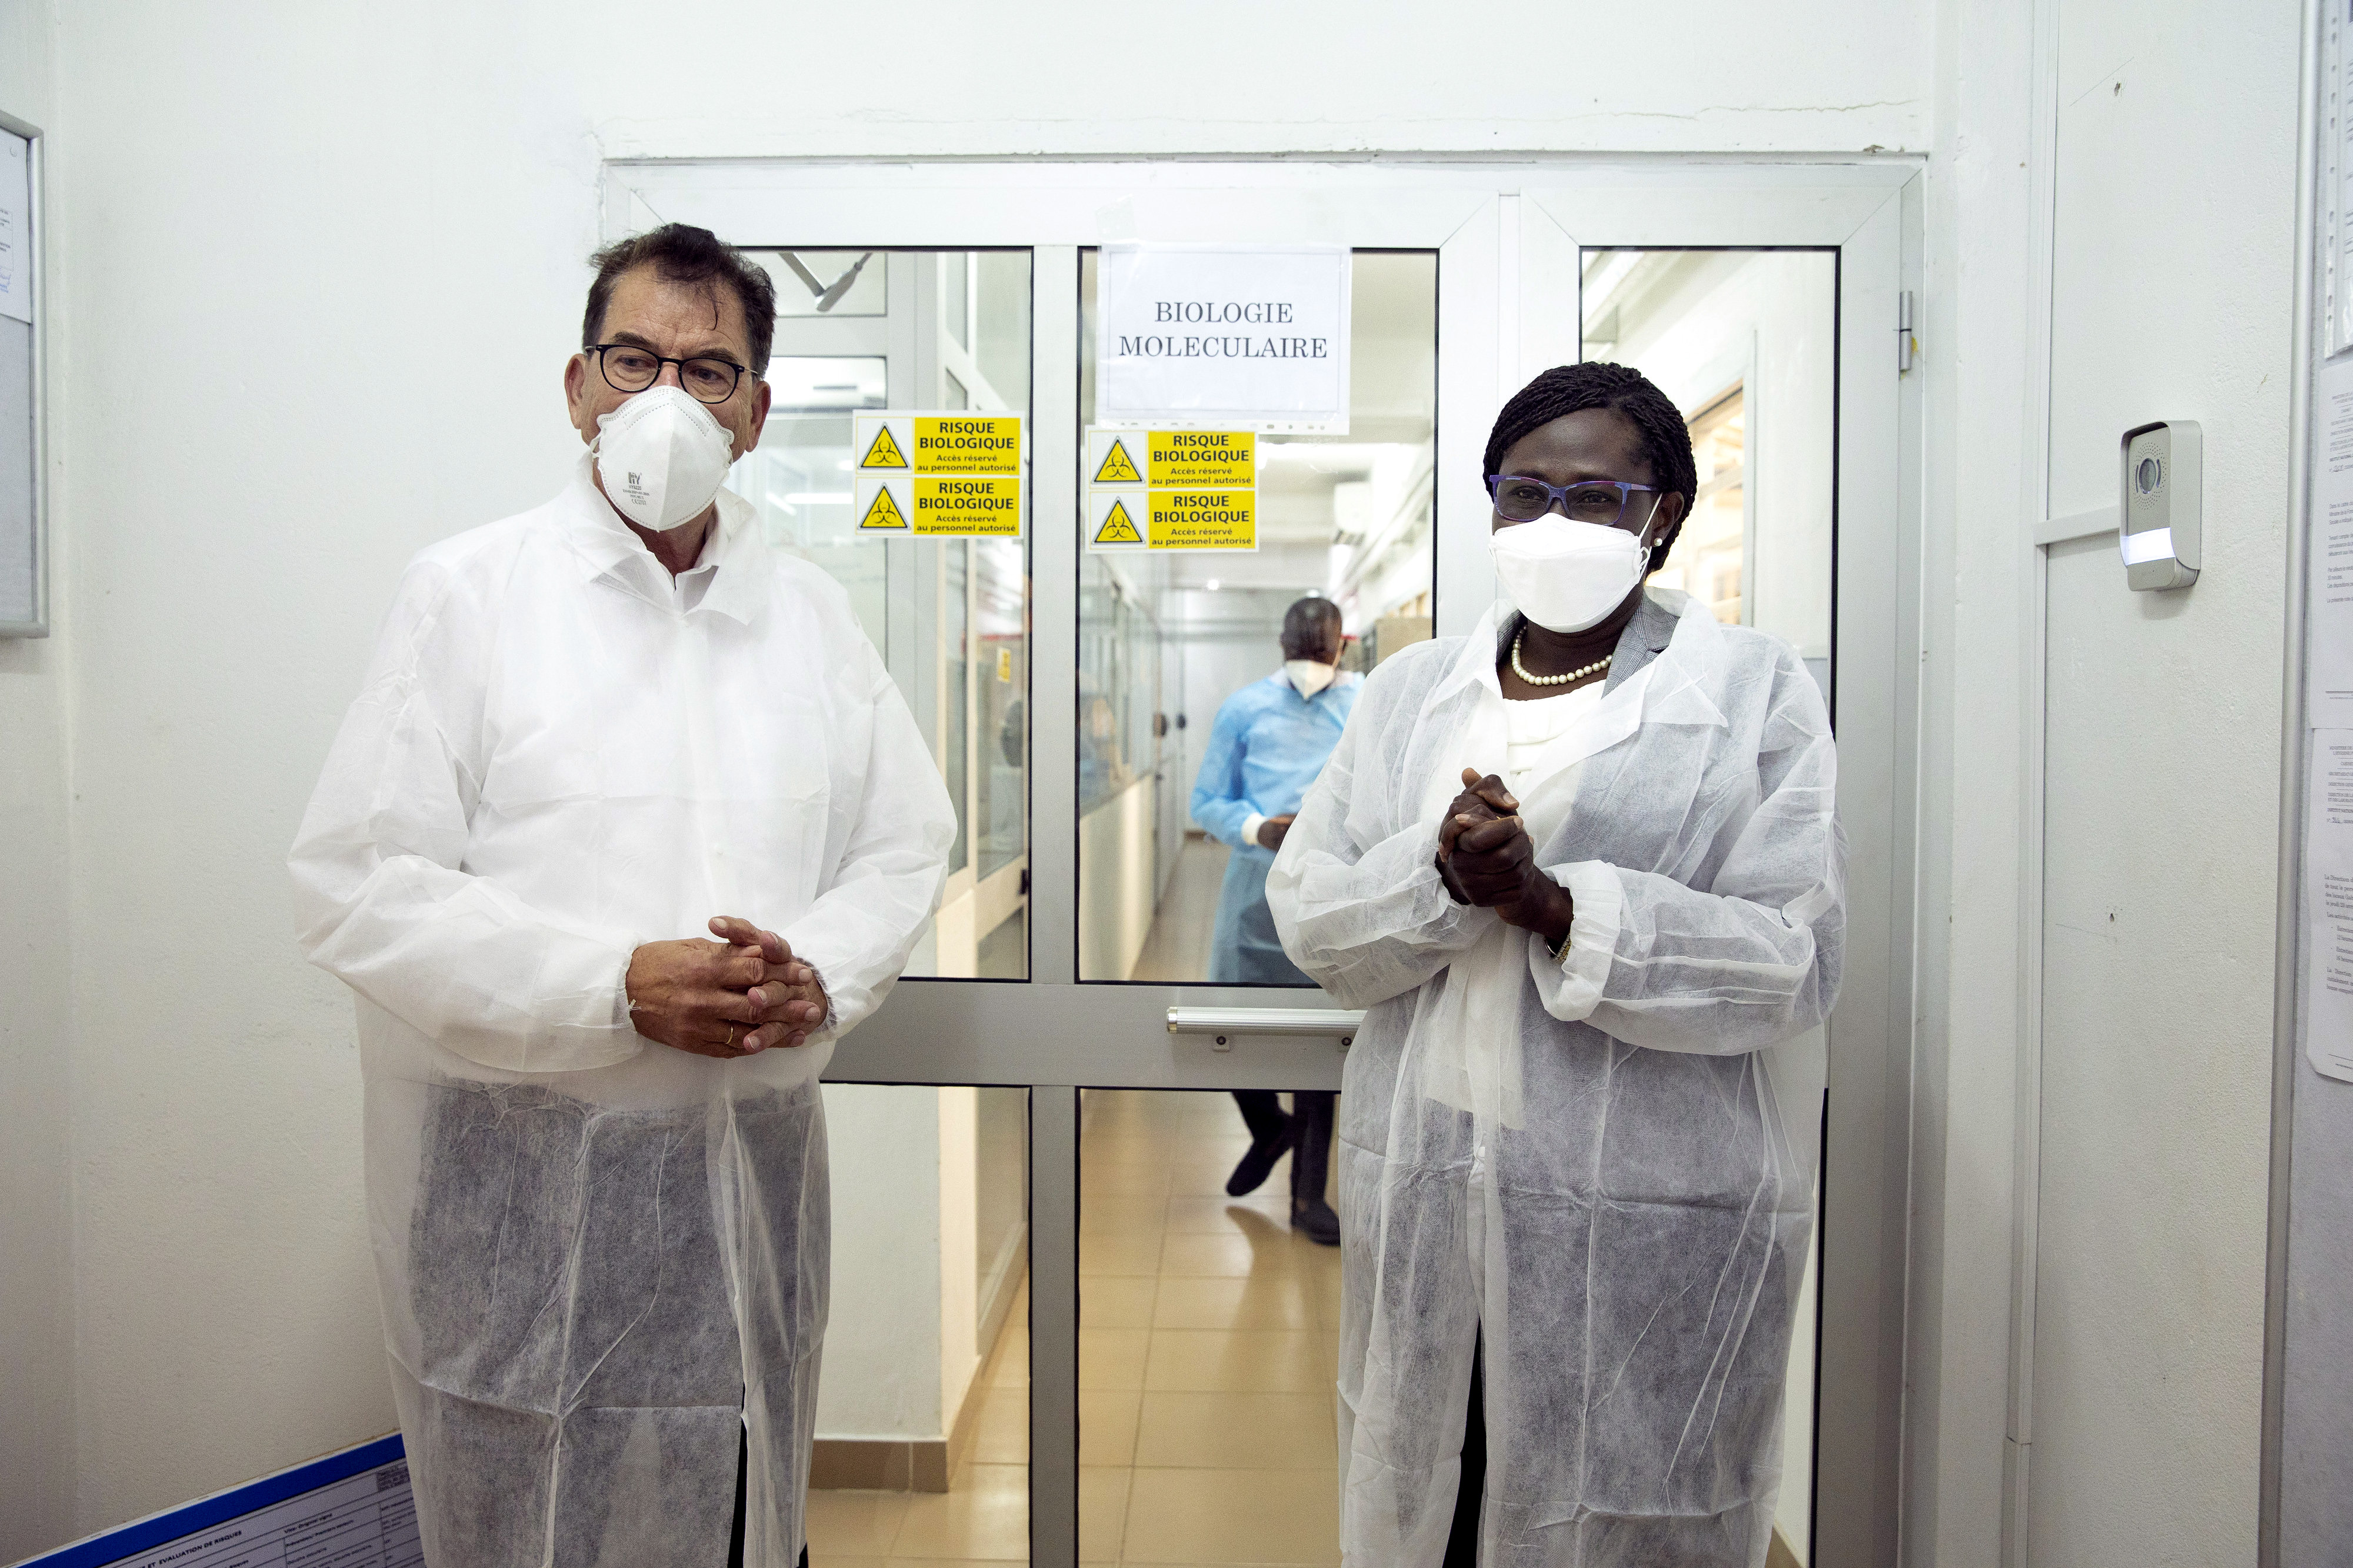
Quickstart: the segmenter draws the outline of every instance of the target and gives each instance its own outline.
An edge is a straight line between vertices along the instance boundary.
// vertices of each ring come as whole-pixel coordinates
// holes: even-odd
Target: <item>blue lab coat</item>
[[[1265,884],[1275,853],[1242,837],[1247,818],[1293,814],[1337,744],[1362,685],[1361,676],[1344,672],[1313,699],[1303,698],[1280,670],[1230,695],[1219,710],[1190,799],[1191,817],[1211,836],[1233,847],[1222,884],[1213,932],[1210,980],[1226,984],[1314,984],[1284,954],[1265,901]]]

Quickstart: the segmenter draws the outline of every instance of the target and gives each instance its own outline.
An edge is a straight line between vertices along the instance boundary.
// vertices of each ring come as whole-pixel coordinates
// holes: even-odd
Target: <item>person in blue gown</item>
[[[1344,642],[1342,613],[1329,599],[1310,595],[1290,605],[1281,632],[1283,668],[1233,693],[1219,710],[1191,795],[1190,815],[1208,835],[1231,847],[1213,930],[1210,980],[1220,984],[1314,984],[1284,954],[1264,898],[1268,872],[1303,796],[1337,744],[1363,680],[1337,668]],[[1271,1090],[1239,1090],[1234,1092],[1253,1142],[1228,1182],[1228,1192],[1239,1197],[1257,1188],[1286,1150],[1293,1151],[1292,1224],[1320,1244],[1337,1245],[1338,1218],[1324,1197],[1335,1097],[1328,1092],[1298,1092],[1288,1117]]]

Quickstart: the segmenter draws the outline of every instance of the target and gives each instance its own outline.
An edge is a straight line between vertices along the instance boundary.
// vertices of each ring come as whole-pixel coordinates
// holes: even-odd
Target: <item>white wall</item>
[[[936,1100],[939,1129],[937,1204],[939,1242],[937,1251],[938,1306],[932,1336],[938,1346],[940,1375],[940,1437],[948,1436],[979,1363],[977,1248],[977,1089],[950,1085],[928,1090]]]
[[[1080,934],[1079,973],[1082,979],[1124,980],[1130,974],[1149,934],[1157,896],[1155,875],[1157,783],[1148,774],[1125,786],[1080,819],[1077,929]]]
[[[824,1086],[833,1199],[832,1277],[835,1284],[820,1380],[817,1436],[835,1439],[934,1439],[944,1436],[943,1300],[949,1220],[942,1204],[960,1175],[945,1158],[951,1140],[962,1145],[963,1229],[970,1231],[970,1092],[907,1086],[830,1084]],[[968,1302],[971,1268],[968,1237],[963,1257]],[[944,1097],[960,1091],[968,1103],[951,1107]]]
[[[825,1085],[833,1201],[832,1291],[816,1427],[818,1439],[939,1441],[950,1436],[980,1363],[982,1209],[1004,1207],[1008,1179],[1018,1198],[1019,1169],[1006,1170],[1005,1105],[991,1104],[986,1129],[980,1091],[968,1087]],[[1012,1154],[1018,1159],[1021,1107],[1012,1105]]]
[[[2111,543],[2095,541],[2053,552],[2050,564],[2041,1213],[2028,1543],[2034,1562],[2094,1564],[2249,1561],[2255,1556],[2271,1089],[2275,875],[2294,289],[2299,6],[2274,0],[2216,16],[2203,7],[2063,0],[2058,11],[2056,206],[2051,357],[2051,505],[2055,514],[2115,503],[2120,431],[2154,417],[2199,419],[2204,430],[2204,575],[2187,593],[2131,594]]]
[[[1923,946],[1924,1025],[1916,1058],[1906,1546],[1923,1562],[1989,1562],[2005,1506],[1999,1444],[2009,1389],[1991,1371],[2009,1356],[2017,1053],[2028,1024],[2042,1029],[2042,1097],[2027,1108],[2042,1138],[2038,1335],[2023,1531],[2035,1563],[2240,1562],[2254,1558],[2279,697],[2297,50],[2294,4],[2233,9],[2059,0],[2044,8],[2051,76],[2038,108],[2030,8],[1940,7],[1936,154],[1922,331],[1928,437],[1923,832],[1923,910],[1945,912],[1946,936]],[[2167,415],[2206,421],[2208,575],[2185,596],[2129,595],[2110,545],[2052,552],[2048,620],[2036,612],[2030,531],[2038,518],[2114,502],[2116,437],[2127,425]],[[2016,847],[2036,805],[2048,809],[2046,861]],[[2021,975],[2036,952],[2044,967],[2041,1014],[2021,1011]],[[2037,262],[2038,190],[2050,204],[2052,265]],[[2024,892],[2045,898],[2045,930],[2020,929]],[[2047,744],[2047,784],[2033,783],[2028,742]],[[2047,347],[2033,331],[2038,303],[2051,313]],[[2047,686],[2027,658],[2048,656]]]
[[[52,640],[0,641],[0,1561],[12,1561],[66,1536],[70,1525],[73,1416],[69,1042],[71,1035],[67,920],[68,727],[64,646]],[[0,0],[0,110],[47,129],[53,124],[47,6],[24,0]],[[62,573],[52,572],[53,588],[63,589]]]

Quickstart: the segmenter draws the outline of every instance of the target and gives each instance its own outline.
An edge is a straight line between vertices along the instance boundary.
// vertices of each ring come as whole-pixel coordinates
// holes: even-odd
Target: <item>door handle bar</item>
[[[1211,1035],[1215,1050],[1229,1050],[1232,1035],[1309,1036],[1336,1037],[1344,1048],[1351,1044],[1366,1016],[1360,1011],[1339,1009],[1314,1009],[1170,1006],[1167,1010],[1167,1029],[1171,1035]]]

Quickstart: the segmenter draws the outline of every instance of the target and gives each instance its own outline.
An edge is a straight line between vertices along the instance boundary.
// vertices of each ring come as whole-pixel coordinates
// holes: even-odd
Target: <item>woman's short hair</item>
[[[1653,546],[1648,570],[1659,570],[1689,513],[1697,489],[1696,468],[1689,430],[1675,405],[1639,371],[1626,365],[1588,361],[1546,370],[1507,402],[1493,426],[1483,455],[1483,473],[1497,474],[1505,453],[1525,436],[1558,418],[1588,409],[1608,408],[1624,416],[1637,430],[1642,456],[1661,490],[1680,493],[1684,499],[1683,515]]]

